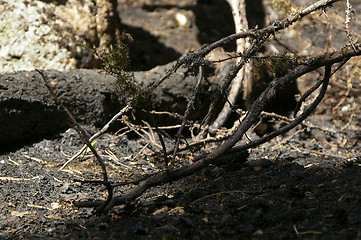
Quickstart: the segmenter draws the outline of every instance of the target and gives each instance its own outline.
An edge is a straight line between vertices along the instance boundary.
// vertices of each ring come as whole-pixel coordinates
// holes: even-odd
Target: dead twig
[[[160,130],[153,117],[149,112],[150,111],[146,111],[151,121],[151,122],[154,126],[155,130],[157,134],[162,147],[163,159],[167,166],[168,164],[168,157],[167,150],[163,137],[162,133],[163,134],[167,135],[166,134]],[[148,124],[149,129],[151,130],[153,128]]]
[[[97,207],[96,212],[96,213],[100,214],[107,206],[111,201],[113,197],[113,187],[110,183],[108,179],[107,171],[104,162],[90,142],[88,135],[79,124],[74,116],[66,107],[57,96],[53,90],[50,84],[41,70],[36,69],[36,70],[41,76],[47,88],[51,95],[54,99],[66,112],[75,125],[75,129],[78,133],[81,138],[86,144],[87,146],[92,152],[96,158],[98,162],[101,167],[103,175],[103,184],[106,188],[108,192],[108,194],[107,198],[102,204]]]
[[[176,135],[176,142],[173,153],[171,166],[174,167],[176,154],[178,150],[179,145],[181,136],[188,119],[188,117],[196,99],[197,95],[199,91],[200,84],[202,80],[203,76],[203,66],[200,65],[199,67],[198,78],[196,86],[193,94],[191,98],[188,102],[187,105],[186,111],[185,111],[181,125]]]
[[[351,24],[351,15],[353,11],[352,10],[352,5],[351,5],[349,0],[346,0],[346,3],[347,7],[345,13],[346,13],[345,20],[345,30],[349,43],[354,49],[356,52],[356,49],[354,45],[354,41],[351,35],[350,22]]]
[[[125,124],[135,133],[145,141],[156,148],[161,150],[162,148],[162,146],[157,143],[154,136],[152,128],[149,125],[150,132],[148,132],[141,126],[136,125],[123,118],[122,121]],[[148,124],[147,122],[146,125]]]
[[[114,115],[112,119],[105,124],[103,128],[91,137],[89,138],[89,142],[92,142],[107,131],[111,124],[117,120],[118,118],[122,116],[132,108],[130,104],[128,104],[123,108],[115,115]],[[73,156],[59,168],[59,172],[60,171],[66,167],[69,163],[78,157],[84,152],[87,147],[87,145],[84,145],[78,153]]]

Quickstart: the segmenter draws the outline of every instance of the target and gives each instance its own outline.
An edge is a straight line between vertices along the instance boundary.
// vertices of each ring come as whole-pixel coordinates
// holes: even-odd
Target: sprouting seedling
[[[81,155],[85,156],[87,154],[91,152],[91,149],[88,147],[82,151],[81,154]],[[91,144],[93,148],[95,148],[97,141],[93,141]]]

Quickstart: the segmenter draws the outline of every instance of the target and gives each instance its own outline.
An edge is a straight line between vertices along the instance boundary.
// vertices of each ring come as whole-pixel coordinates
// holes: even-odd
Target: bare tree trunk
[[[251,72],[252,66],[248,61],[233,80],[228,96],[228,100],[225,104],[222,110],[219,114],[217,118],[212,125],[211,128],[215,128],[217,129],[224,125],[229,116],[231,112],[231,105],[235,104],[243,85],[243,98],[244,100],[251,90],[252,78]],[[230,5],[232,10],[236,33],[248,31],[248,22],[246,16],[245,0],[227,0]],[[241,54],[244,53],[245,49],[249,47],[250,43],[248,39],[244,38],[241,38],[236,41],[237,47],[237,53]],[[237,59],[240,61],[241,57]]]

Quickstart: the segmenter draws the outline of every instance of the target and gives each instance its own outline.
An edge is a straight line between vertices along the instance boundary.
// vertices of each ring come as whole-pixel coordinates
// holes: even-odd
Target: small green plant
[[[129,53],[129,46],[120,41],[115,45],[111,45],[108,50],[103,53],[100,58],[103,62],[103,70],[108,73],[116,76],[117,80],[115,84],[116,90],[119,96],[123,99],[127,101],[131,100],[134,107],[146,108],[150,105],[151,91],[144,86],[136,82],[134,78],[134,75],[131,71],[131,67]],[[123,33],[121,40],[122,39],[126,39],[133,40],[129,34]]]
[[[91,149],[88,147],[82,151],[81,154],[81,155],[85,156],[87,154],[91,153]],[[97,143],[97,141],[93,141],[91,144],[94,149]]]

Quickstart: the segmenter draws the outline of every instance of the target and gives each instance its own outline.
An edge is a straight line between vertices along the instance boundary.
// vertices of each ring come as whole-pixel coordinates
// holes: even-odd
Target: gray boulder
[[[47,137],[51,137],[73,125],[64,111],[53,99],[44,84],[39,73],[35,71],[20,71],[12,73],[0,74],[0,152],[12,146],[38,140]],[[47,70],[43,71],[47,78],[52,84],[57,95],[81,124],[87,124],[101,128],[107,121],[126,104],[120,100],[115,92],[116,77],[94,70],[79,69],[67,71]],[[153,91],[152,108],[159,111],[175,112],[183,115],[187,105],[187,100],[192,96],[197,80],[185,67],[180,69]],[[231,64],[221,63],[219,68],[214,69],[207,80],[202,81],[195,105],[195,109],[191,113],[190,119],[202,119],[207,112],[213,93],[220,84],[217,80],[221,79]],[[175,62],[156,67],[148,71],[134,72],[134,78],[137,83],[147,86],[158,80],[172,67]],[[217,51],[209,56],[209,60],[217,60],[226,53]],[[168,119],[161,115],[161,124],[175,124],[174,119]]]
[[[0,75],[0,148],[4,148],[52,136],[68,128],[73,125],[64,111],[52,98],[39,74],[35,71],[20,71],[12,73]],[[43,71],[48,80],[52,82],[54,90],[63,103],[75,116],[80,123],[100,127],[126,104],[119,101],[115,91],[116,77],[92,70],[82,70],[60,71],[52,70]],[[187,103],[187,98],[191,97],[196,78],[188,74],[185,69],[181,69],[157,89],[152,100],[152,104],[155,109],[176,112],[183,114]],[[134,73],[135,81],[147,85],[159,79],[169,68],[171,64],[155,68],[149,71]],[[209,100],[209,94],[205,93],[209,86],[204,82],[199,100],[205,101]],[[197,110],[194,116],[201,114]]]
[[[45,1],[35,0],[31,1],[21,0],[0,0],[0,72],[5,72],[23,70],[32,70],[36,68],[62,70],[80,68],[91,68],[98,65],[99,61],[95,59],[90,50],[94,46],[102,50],[106,47],[119,36],[119,30],[120,22],[119,17],[116,11],[116,0],[103,0],[81,1],[75,0]]]
[[[39,74],[35,71],[30,72],[22,71],[0,75],[0,151],[6,148],[24,143],[33,140],[38,140],[44,137],[49,137],[68,128],[73,124],[69,119],[64,110],[59,106],[55,102],[46,88]],[[52,70],[43,72],[52,83],[55,91],[65,105],[75,116],[80,123],[90,124],[99,126],[106,122],[106,121],[119,106],[116,95],[113,91],[115,78],[111,76],[91,70],[72,70],[67,72],[63,72]]]

